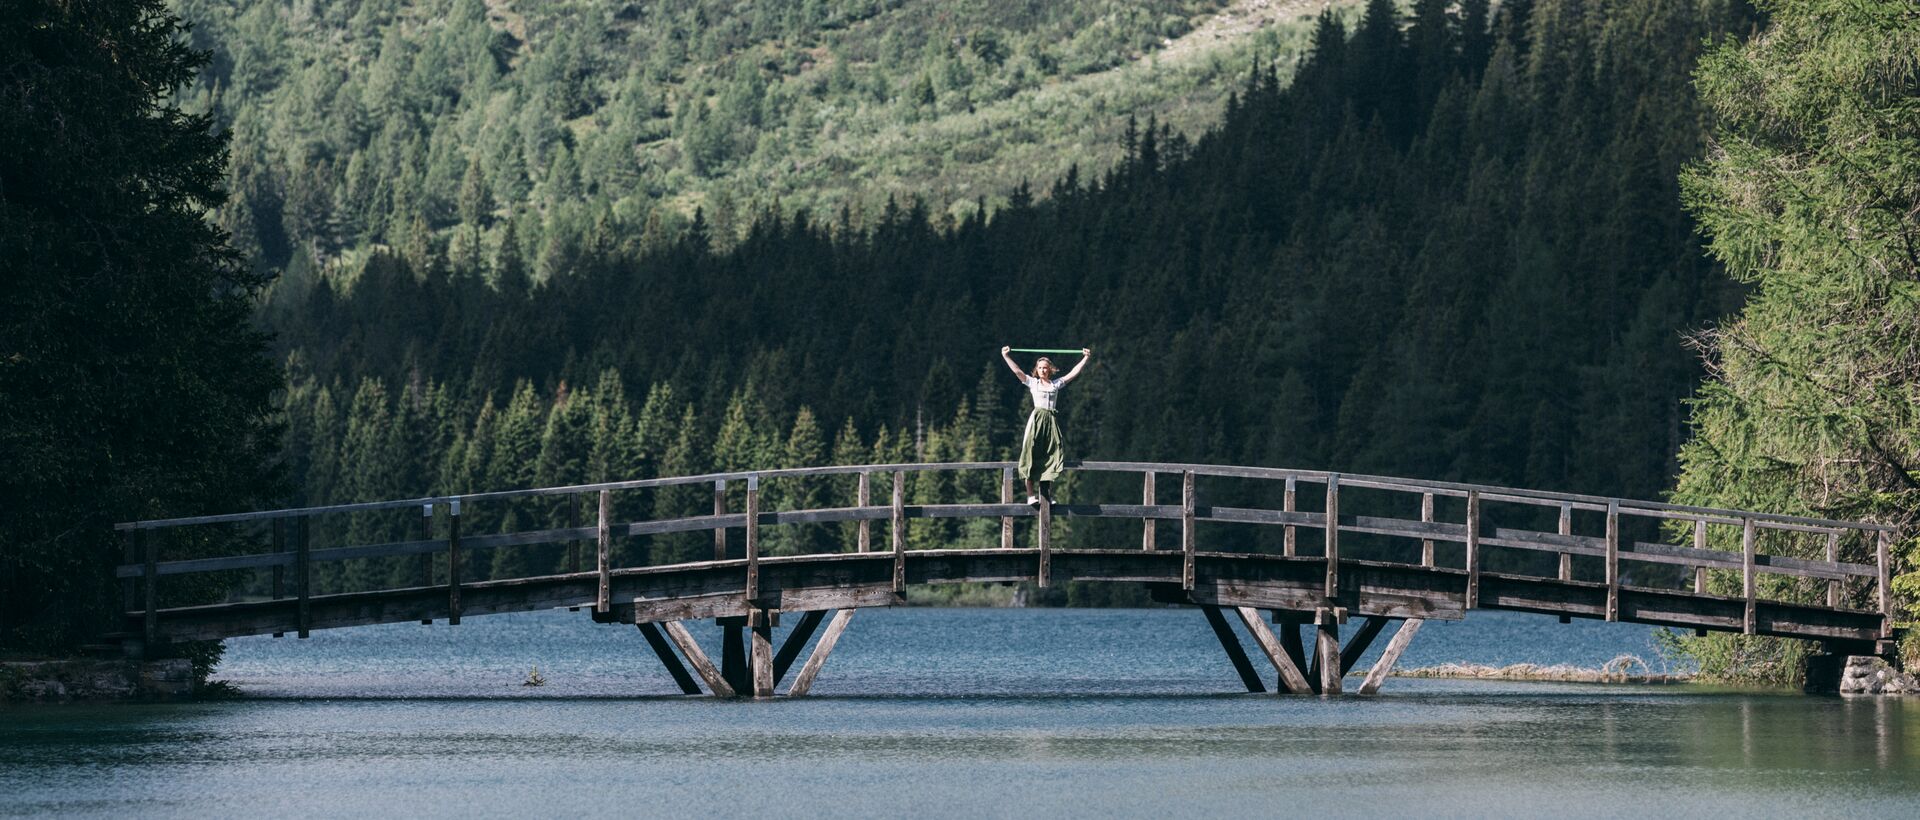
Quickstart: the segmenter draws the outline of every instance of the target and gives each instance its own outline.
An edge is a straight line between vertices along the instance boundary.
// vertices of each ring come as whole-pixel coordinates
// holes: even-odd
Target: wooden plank
[[[790,668],[827,614],[829,610],[817,609],[803,612],[775,655],[773,662],[773,674],[775,686],[784,679]]]
[[[304,640],[309,637],[311,618],[310,603],[313,577],[311,569],[310,526],[311,518],[299,518],[295,530],[295,559],[294,570],[298,585],[296,609],[297,637]],[[457,618],[451,622],[458,623]]]
[[[1605,581],[1607,586],[1606,621],[1617,621],[1619,616],[1619,511],[1617,502],[1610,502],[1606,519],[1606,532]]]
[[[717,519],[726,515],[726,483],[725,479],[713,481],[713,516]],[[727,540],[726,529],[724,525],[717,525],[713,527],[714,560],[727,560]]]
[[[1890,548],[1891,537],[1888,531],[1881,530],[1876,538],[1877,593],[1882,619],[1880,636],[1884,639],[1893,637],[1895,611],[1890,588],[1891,569]]]
[[[1142,499],[1143,506],[1155,506],[1155,485],[1156,473],[1147,470],[1143,475],[1143,485]],[[1155,519],[1148,517],[1142,519],[1142,549],[1151,551],[1155,549]]]
[[[1292,694],[1312,694],[1313,690],[1305,674],[1274,633],[1262,619],[1258,610],[1251,607],[1238,607],[1234,609],[1259,647],[1278,671],[1280,683]]]
[[[1557,531],[1559,535],[1568,536],[1572,535],[1571,522],[1573,509],[1571,504],[1562,504],[1560,508]],[[1562,553],[1559,557],[1558,576],[1559,580],[1568,581],[1572,580],[1571,553]]]
[[[650,647],[682,692],[689,695],[699,694],[701,690],[698,684],[677,656],[660,630],[654,623],[640,622],[635,625],[642,634]]]
[[[858,474],[857,485],[857,507],[864,508],[871,506],[871,473],[863,471]],[[858,552],[869,552],[871,548],[870,543],[871,537],[869,520],[861,519],[858,523],[857,548]]]
[[[1338,474],[1329,474],[1326,485],[1325,518],[1323,529],[1324,534],[1325,582],[1325,596],[1329,599],[1337,598],[1339,586],[1338,556],[1339,508],[1338,500],[1339,480]]]
[[[433,583],[433,557],[431,553],[420,552],[416,561],[416,586],[422,588],[432,587]],[[424,543],[434,543],[433,526],[434,504],[425,504],[422,510],[420,535]],[[432,625],[434,620],[430,617],[420,619],[420,625]],[[275,549],[279,552],[279,546],[276,541]]]
[[[449,506],[447,551],[448,571],[448,625],[457,625],[461,624],[461,579],[462,571],[460,502],[454,499]],[[304,612],[306,607],[306,582],[302,580],[302,622],[305,622]],[[300,547],[304,553],[305,544],[305,519],[302,520]],[[311,577],[306,567],[302,566],[296,571],[304,578]]]
[[[1478,491],[1468,492],[1465,531],[1465,562],[1468,575],[1465,596],[1465,608],[1470,609],[1478,607],[1480,572],[1480,500]]]
[[[1193,471],[1186,471],[1182,473],[1181,538],[1183,559],[1182,580],[1182,589],[1189,590],[1194,589],[1196,572],[1195,565],[1196,544],[1195,521],[1195,497],[1196,475]]]
[[[817,644],[787,693],[789,697],[805,696],[856,610],[849,608],[837,610]]]
[[[1051,567],[1051,520],[1053,503],[1051,499],[1043,496],[1040,501],[1036,525],[1037,551],[1036,585],[1040,588],[1046,588],[1050,585]]]
[[[693,666],[695,670],[706,683],[711,693],[717,697],[735,697],[735,691],[729,683],[720,673],[681,623],[677,621],[669,621],[662,624],[668,636]]]
[[[1707,550],[1706,527],[1705,518],[1694,519],[1693,536],[1693,548],[1702,551]],[[1696,566],[1694,572],[1694,593],[1699,594],[1707,594],[1708,571],[1706,566]]]
[[[145,644],[144,649],[147,657],[153,657],[157,647],[158,628],[157,573],[159,534],[137,533],[141,542],[141,548],[144,558],[144,568],[143,587],[144,603],[143,634]],[[307,637],[303,629],[301,637]]]
[[[567,522],[568,529],[576,529],[580,527],[579,518],[579,494],[570,494],[566,496]],[[570,572],[580,572],[581,544],[578,538],[568,540],[568,566]]]
[[[894,592],[904,592],[906,584],[905,577],[905,555],[907,535],[904,506],[904,471],[894,471],[892,478],[890,532],[890,544],[894,557]]]
[[[1288,476],[1285,480],[1283,502],[1283,512],[1297,512],[1297,494],[1296,477]],[[1283,555],[1289,557],[1297,556],[1297,533],[1295,525],[1289,524],[1284,527],[1283,550]]]
[[[752,665],[752,690],[755,698],[769,698],[773,696],[775,683],[773,657],[771,642],[771,627],[768,619],[762,618],[759,622],[750,628]]]
[[[1338,633],[1338,624],[1331,612],[1323,610],[1324,614],[1316,618],[1316,664],[1319,674],[1319,690],[1321,694],[1332,695],[1342,693],[1342,682],[1340,648]]]
[[[1753,519],[1747,518],[1742,521],[1742,585],[1745,608],[1743,622],[1743,634],[1750,635],[1756,634],[1757,623],[1755,557],[1756,553],[1756,529]],[[1609,607],[1610,613],[1615,605],[1610,591]]]
[[[1203,605],[1200,608],[1247,691],[1257,693],[1267,690],[1232,629],[1221,612],[1219,606]]]
[[[271,523],[271,543],[274,554],[279,555],[285,553],[286,548],[285,519],[274,519]],[[285,567],[277,563],[271,567],[270,591],[271,599],[276,601],[285,598],[284,582]],[[276,638],[283,637],[285,632],[275,632],[271,635]]]
[[[1434,493],[1428,492],[1421,495],[1421,523],[1434,523]],[[1433,539],[1427,538],[1421,540],[1421,556],[1420,565],[1424,567],[1433,567],[1435,563],[1435,543]]]
[[[602,490],[598,497],[596,544],[597,590],[594,611],[602,613],[608,612],[611,605],[612,568],[611,551],[611,514],[610,491]]]
[[[1000,494],[1000,500],[1002,504],[1013,504],[1014,468],[1005,468],[1001,471]],[[1014,518],[1009,515],[1003,515],[1000,520],[1000,548],[1005,549],[1014,549]]]
[[[1826,544],[1826,560],[1829,564],[1838,565],[1839,537],[1839,531],[1828,532]],[[1842,592],[1841,581],[1837,579],[1830,579],[1827,586],[1827,606],[1831,608],[1839,608]]]
[[[745,596],[749,601],[759,600],[760,578],[758,532],[759,504],[759,491],[757,477],[750,476],[748,480],[745,503],[746,507],[744,527],[745,533],[746,567]],[[761,696],[756,689],[756,696]],[[770,696],[770,690],[766,696]]]
[[[1368,616],[1353,636],[1349,638],[1341,653],[1340,669],[1343,675],[1351,671],[1390,619],[1378,616]]]
[[[1371,695],[1376,693],[1414,636],[1425,621],[1416,618],[1403,621],[1377,661],[1365,677],[1357,694]]]

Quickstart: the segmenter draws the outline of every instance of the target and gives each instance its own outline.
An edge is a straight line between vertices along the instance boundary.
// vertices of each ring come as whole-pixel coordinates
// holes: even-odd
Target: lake
[[[724,702],[680,696],[632,626],[598,625],[567,611],[471,618],[462,627],[393,625],[317,633],[310,639],[234,639],[218,674],[251,695],[246,700],[187,704],[12,707],[0,712],[0,814],[217,816],[304,815],[541,817],[575,815],[942,817],[1163,815],[1710,816],[1911,816],[1920,813],[1920,701],[1840,698],[1694,687],[1391,679],[1377,698],[1246,695],[1201,615],[1195,610],[870,609],[855,617],[808,699]],[[1428,622],[1402,659],[1403,667],[1450,662],[1598,665],[1634,653],[1661,670],[1649,627],[1477,611],[1465,622]],[[689,627],[715,653],[720,631],[707,622]],[[549,684],[519,685],[536,665]]]

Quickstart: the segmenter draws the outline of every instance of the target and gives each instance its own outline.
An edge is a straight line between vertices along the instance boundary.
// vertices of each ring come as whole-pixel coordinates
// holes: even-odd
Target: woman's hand
[[[1010,346],[1003,346],[1000,351],[1004,357],[1009,355],[1011,350]]]
[[[1081,351],[1083,358],[1091,358],[1091,350],[1088,348],[1082,348]]]

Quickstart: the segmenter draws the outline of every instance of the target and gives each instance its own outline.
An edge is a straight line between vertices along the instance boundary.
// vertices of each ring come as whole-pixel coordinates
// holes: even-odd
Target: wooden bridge
[[[1495,609],[1814,640],[1836,654],[1890,653],[1889,526],[1455,483],[1260,467],[1090,461],[1073,463],[1064,486],[1075,496],[1140,487],[1136,503],[1016,504],[1012,465],[1004,462],[867,465],[741,472],[125,523],[123,579],[129,650],[173,642],[412,621],[457,624],[466,616],[566,607],[589,612],[596,622],[634,624],[686,694],[773,696],[824,621],[827,625],[785,694],[804,695],[858,608],[901,604],[908,587],[926,584],[1030,582],[1041,588],[1073,581],[1144,583],[1157,601],[1199,607],[1250,692],[1267,688],[1228,619],[1241,621],[1287,693],[1339,693],[1343,678],[1391,621],[1402,623],[1358,690],[1373,693],[1425,619],[1462,619],[1473,609]],[[639,565],[619,559],[615,539],[711,532],[712,558],[664,565]],[[476,553],[557,544],[562,572],[469,581]],[[703,494],[712,487],[712,514],[619,521],[622,496],[670,491]],[[382,559],[404,583],[325,593],[316,590],[316,566]],[[764,510],[761,489],[781,482],[837,483],[850,506]],[[338,524],[343,518],[417,530],[412,540],[314,546],[314,522]],[[763,550],[763,535],[777,528],[827,524],[840,533],[832,552],[774,556]],[[972,520],[988,542],[968,548],[909,548],[909,528],[938,519]],[[567,525],[463,535],[462,522],[514,505],[544,509]],[[909,481],[933,475],[990,496],[997,476],[998,498],[907,504]],[[697,644],[683,622],[711,618],[723,629],[722,656],[716,666]],[[1074,549],[1054,546],[1056,519],[1102,519]],[[215,604],[166,605],[214,590],[248,590]],[[783,616],[797,621],[776,652],[772,629]],[[1250,500],[1231,507],[1206,503],[1215,497]]]

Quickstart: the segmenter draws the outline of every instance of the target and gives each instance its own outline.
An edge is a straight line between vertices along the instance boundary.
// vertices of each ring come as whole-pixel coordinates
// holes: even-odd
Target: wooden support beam
[[[600,490],[598,497],[596,544],[597,589],[595,611],[602,614],[611,610],[611,507],[609,490]]]
[[[1303,671],[1273,632],[1262,619],[1258,610],[1252,607],[1237,607],[1235,611],[1258,645],[1278,672],[1281,685],[1291,694],[1312,694],[1313,689]]]
[[[1703,550],[1707,549],[1706,522],[1704,518],[1694,519],[1693,536],[1693,547],[1697,550]],[[1695,566],[1694,571],[1694,593],[1707,594],[1708,569],[1704,566]]]
[[[1619,620],[1619,589],[1620,585],[1619,570],[1619,508],[1617,500],[1608,502],[1605,529],[1605,577],[1607,591],[1605,620],[1611,622]]]
[[[802,613],[794,628],[785,639],[774,657],[773,672],[775,686],[784,679],[788,671],[829,611],[825,610],[810,610]]]
[[[1143,480],[1142,505],[1150,507],[1155,505],[1155,486],[1156,474],[1150,470],[1143,473]],[[1156,521],[1152,518],[1142,518],[1142,549],[1150,551],[1155,549],[1155,529]]]
[[[1052,499],[1042,497],[1037,512],[1036,528],[1038,556],[1036,574],[1036,585],[1040,588],[1046,588],[1050,585],[1051,565],[1051,509],[1053,505]]]
[[[295,575],[298,583],[296,608],[297,628],[297,638],[308,639],[311,620],[310,603],[312,580],[310,537],[310,517],[302,516],[298,520],[295,530]],[[450,623],[458,624],[458,597],[457,574],[452,589],[454,612]],[[456,518],[452,523],[452,544],[457,556],[458,523]]]
[[[567,518],[567,528],[576,529],[580,528],[579,517],[579,493],[570,493],[566,495]],[[579,572],[581,564],[581,543],[579,538],[573,538],[568,540],[568,562],[569,572]]]
[[[1001,472],[1000,493],[1000,504],[1010,504],[1014,503],[1013,489],[1015,468],[1003,468]],[[1014,549],[1014,520],[1012,516],[1002,516],[1000,520],[1000,548],[1005,549]]]
[[[1842,594],[1842,585],[1840,579],[1829,579],[1827,586],[1827,593],[1826,600],[1828,608],[1839,608]],[[1835,530],[1828,533],[1826,545],[1826,560],[1832,564],[1838,564],[1839,538],[1839,532]]]
[[[1298,619],[1283,617],[1276,611],[1275,622],[1280,628],[1279,635],[1282,649],[1297,669],[1307,670],[1312,668],[1305,650],[1300,631],[1301,623]],[[1308,674],[1307,678],[1311,688],[1314,676]]]
[[[740,619],[735,618],[735,623],[722,623],[722,648],[721,673],[734,692],[750,692],[752,684],[742,625],[737,623]]]
[[[1420,511],[1422,523],[1432,523],[1434,519],[1434,493],[1422,493]],[[1421,558],[1420,565],[1424,567],[1433,567],[1435,563],[1435,542],[1431,539],[1422,539],[1421,544]]]
[[[1257,693],[1267,691],[1257,672],[1218,606],[1201,604],[1200,608],[1231,663],[1248,691]]]
[[[1349,638],[1341,653],[1341,671],[1343,675],[1351,671],[1389,621],[1386,617],[1368,615],[1353,636]]]
[[[857,610],[852,608],[837,610],[817,644],[787,693],[789,697],[797,697],[806,695],[851,618]]]
[[[1318,671],[1320,693],[1329,695],[1342,693],[1341,656],[1337,622],[1330,611],[1322,610],[1322,614],[1316,618],[1316,664]]]
[[[717,670],[684,626],[679,621],[668,621],[661,624],[668,636],[686,657],[700,676],[706,683],[713,696],[730,698],[735,696],[735,691],[723,674]]]
[[[1882,617],[1881,638],[1890,639],[1893,635],[1895,613],[1890,588],[1891,569],[1890,546],[1891,537],[1889,532],[1881,529],[1876,537],[1877,593]]]
[[[270,591],[271,599],[278,601],[285,597],[284,581],[285,567],[281,564],[276,564],[271,567]],[[271,531],[271,540],[272,550],[276,555],[286,551],[285,539],[286,519],[277,518],[272,520]],[[272,637],[279,638],[284,636],[285,632],[273,632]]]
[[[857,506],[864,508],[871,505],[871,473],[863,471],[858,474],[857,483]],[[871,551],[871,520],[863,519],[857,523],[857,550],[862,553]]]
[[[1182,582],[1182,590],[1192,590],[1195,586],[1195,559],[1196,553],[1195,512],[1196,508],[1195,491],[1196,475],[1194,471],[1189,470],[1182,473],[1182,530],[1181,534],[1183,559]]]
[[[1480,572],[1480,501],[1478,491],[1469,491],[1467,498],[1467,505],[1465,529],[1465,557],[1467,576],[1465,607],[1471,609],[1478,607]]]
[[[752,665],[752,690],[756,698],[773,697],[775,684],[773,656],[771,644],[771,627],[769,619],[762,618],[750,628]]]
[[[1560,536],[1568,536],[1572,534],[1571,522],[1572,514],[1572,504],[1564,503],[1560,506],[1557,532]],[[1561,553],[1559,557],[1558,576],[1559,580],[1566,581],[1572,580],[1571,553]]]
[[[1339,506],[1338,502],[1339,480],[1338,474],[1329,474],[1326,485],[1324,540],[1325,546],[1325,597],[1331,600],[1337,597],[1339,584],[1338,561],[1338,529]]]
[[[640,622],[635,624],[652,650],[683,693],[688,695],[699,694],[701,690],[697,683],[675,653],[658,627],[651,622]]]
[[[142,533],[138,537],[141,542],[144,561],[143,584],[144,607],[143,636],[147,656],[151,657],[157,646],[158,628],[157,571],[159,538],[157,533]],[[300,637],[307,637],[304,628]]]
[[[1757,621],[1755,561],[1756,553],[1756,525],[1753,518],[1747,517],[1742,520],[1742,584],[1744,603],[1743,634],[1750,635],[1756,634]],[[1611,598],[1611,580],[1610,583],[1610,615],[1613,609]]]
[[[890,544],[894,557],[893,586],[895,593],[903,593],[905,589],[905,554],[907,537],[906,520],[904,506],[905,473],[901,471],[894,471],[892,478],[890,525]]]
[[[749,602],[759,600],[759,554],[758,533],[759,497],[758,476],[750,475],[747,480],[747,486],[745,502],[745,541],[746,563],[745,597]],[[756,689],[756,696],[761,696]],[[766,696],[770,696],[770,690]]]
[[[717,518],[726,514],[726,480],[715,480],[713,484],[713,515]],[[714,551],[713,560],[719,561],[727,559],[727,538],[725,526],[715,526],[713,530],[714,542]]]
[[[1297,494],[1296,477],[1288,476],[1285,480],[1283,502],[1283,512],[1297,512]],[[1292,557],[1297,556],[1297,531],[1294,525],[1289,524],[1284,527],[1283,556]]]
[[[427,552],[422,552],[416,558],[416,585],[423,588],[432,586],[433,571],[432,567],[433,555]],[[422,542],[433,541],[433,524],[435,503],[422,504],[421,528],[420,537]],[[274,598],[279,598],[279,567],[275,566]],[[430,617],[420,619],[420,625],[432,625],[434,619]],[[275,552],[281,551],[279,543],[279,532],[275,532]]]
[[[1372,667],[1364,679],[1357,694],[1368,695],[1376,693],[1412,639],[1424,622],[1424,619],[1413,618],[1403,621],[1393,637],[1385,648],[1380,658]]]

